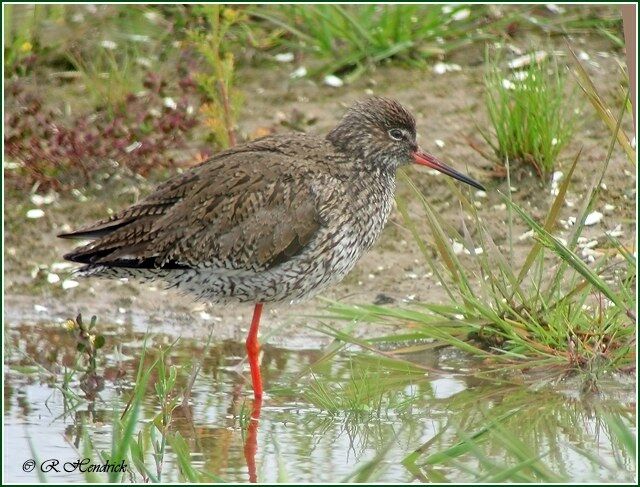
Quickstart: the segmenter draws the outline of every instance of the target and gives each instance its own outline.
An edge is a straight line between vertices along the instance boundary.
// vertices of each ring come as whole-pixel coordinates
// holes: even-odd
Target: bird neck
[[[359,158],[364,154],[360,154],[363,144],[362,140],[358,145],[357,141],[360,131],[354,130],[354,126],[343,122],[339,124],[326,135],[326,139],[336,148],[342,152]]]
[[[371,134],[363,130],[355,130],[352,125],[344,124],[340,124],[327,134],[326,138],[337,150],[345,155],[348,159],[356,162],[359,168],[372,174],[378,174],[384,178],[390,177],[395,178],[397,166],[395,159],[388,154],[383,150],[376,150],[376,145]]]
[[[385,207],[393,201],[395,195],[396,183],[396,170],[389,170],[384,167],[376,166],[369,168],[358,163],[354,170],[353,177],[350,183],[352,187],[358,195],[358,199],[369,204],[377,205],[382,203]]]

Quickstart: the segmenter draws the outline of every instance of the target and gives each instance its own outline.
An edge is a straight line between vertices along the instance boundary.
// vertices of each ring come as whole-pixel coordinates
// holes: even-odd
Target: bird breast
[[[360,257],[378,240],[387,221],[393,204],[395,189],[395,175],[382,172],[373,174],[368,172],[343,182],[339,185],[324,185],[320,190],[326,194],[319,208],[320,217],[324,220],[322,236],[315,242],[323,247],[328,245],[324,250],[331,272],[335,272],[339,279],[350,270]],[[327,195],[327,188],[332,188],[331,193]]]

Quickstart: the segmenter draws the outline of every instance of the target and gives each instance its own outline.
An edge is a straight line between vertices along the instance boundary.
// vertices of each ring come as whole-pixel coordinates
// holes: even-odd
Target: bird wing
[[[143,268],[183,268],[203,265],[221,269],[260,271],[270,268],[301,252],[322,225],[313,188],[291,156],[269,150],[260,150],[260,145],[223,153],[167,182],[139,203],[107,219],[73,233],[60,236],[67,238],[92,238],[92,242],[65,256],[69,260],[89,264]]]

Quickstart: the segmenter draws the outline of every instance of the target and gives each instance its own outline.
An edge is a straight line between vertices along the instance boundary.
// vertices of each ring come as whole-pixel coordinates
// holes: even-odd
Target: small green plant
[[[135,62],[138,53],[120,47],[118,52],[107,43],[103,46],[99,46],[89,54],[76,53],[70,52],[69,57],[70,61],[81,75],[84,86],[91,99],[94,106],[107,109],[111,115],[125,108],[128,95],[141,91],[143,84],[143,79],[145,75],[145,69]]]
[[[225,41],[230,29],[237,23],[241,22],[246,18],[241,11],[219,5],[198,6],[198,11],[205,21],[205,26],[200,29],[194,29],[190,31],[188,37],[202,57],[206,66],[205,70],[196,74],[196,80],[206,100],[200,109],[205,118],[204,123],[209,128],[213,140],[222,148],[227,148],[236,144],[236,118],[242,99],[241,94],[234,86],[234,55],[228,51]]]
[[[4,64],[4,70],[5,76],[15,74],[19,76],[25,76],[33,65],[35,58],[35,53],[40,47],[40,33],[43,19],[49,15],[49,8],[41,5],[22,6],[18,5],[3,5]]]
[[[484,78],[486,106],[494,134],[480,130],[501,165],[517,163],[532,165],[540,177],[546,176],[553,171],[560,153],[570,140],[575,128],[576,116],[571,97],[567,97],[565,76],[556,63],[547,61],[545,52],[530,53],[526,67],[516,72],[501,67],[499,57],[491,59],[487,53],[487,71]]]
[[[598,34],[610,41],[612,45],[619,49],[624,48],[623,22],[619,11],[604,9],[594,4],[588,6],[586,4],[574,9],[568,8],[559,15],[541,15],[538,9],[538,15],[525,13],[520,18],[523,24],[542,32],[546,35],[550,33],[553,35],[572,36],[584,34],[591,35]]]
[[[388,399],[387,395],[390,391],[387,386],[391,385],[383,381],[380,375],[376,373],[367,374],[360,370],[360,376],[355,376],[346,384],[339,383],[333,384],[327,382],[314,376],[312,381],[305,394],[306,400],[331,414],[338,414],[345,413],[351,416],[361,417],[371,415],[380,414]]]
[[[276,7],[254,7],[250,9],[250,16],[262,19],[289,33],[289,37],[283,36],[282,44],[288,48],[310,53],[323,61],[320,66],[311,70],[310,75],[350,72],[357,76],[367,65],[380,63],[391,58],[414,64],[443,55],[477,40],[490,37],[487,27],[492,22],[487,19],[485,7],[464,5],[449,6],[435,5],[283,5]]]
[[[97,355],[99,350],[104,347],[106,341],[104,336],[97,333],[96,328],[97,317],[93,315],[89,324],[85,324],[80,313],[75,320],[69,320],[65,323],[64,327],[72,333],[76,341],[76,349],[80,353],[82,358],[77,361],[77,367],[83,359],[86,363],[84,372],[80,379],[80,387],[85,394],[85,397],[90,400],[94,399],[99,391],[103,390],[105,384],[104,377],[97,370]],[[75,366],[72,370],[65,373],[61,390],[70,391],[70,382],[78,369]]]
[[[179,374],[177,366],[168,364],[169,357],[178,340],[160,351],[157,357],[149,366],[145,366],[147,353],[146,339],[141,355],[133,389],[128,403],[121,414],[114,413],[112,428],[112,443],[110,452],[99,451],[88,436],[84,436],[84,458],[96,457],[103,463],[107,460],[111,463],[128,465],[125,472],[110,471],[106,480],[86,473],[86,481],[123,482],[127,477],[132,481],[152,482],[157,483],[165,480],[167,468],[166,456],[169,446],[174,456],[181,478],[190,482],[210,481],[221,482],[220,478],[215,475],[203,472],[194,467],[189,446],[181,434],[171,429],[173,412],[181,401],[181,395],[177,385]],[[153,383],[154,398],[159,410],[156,415],[140,424],[140,418],[147,390]]]
[[[64,327],[72,333],[76,340],[77,344],[76,349],[87,357],[87,371],[91,372],[95,372],[97,368],[97,364],[96,359],[97,355],[97,351],[103,347],[106,341],[104,336],[96,333],[95,327],[97,320],[96,315],[92,316],[89,325],[85,324],[80,313],[75,320],[67,320]]]
[[[173,412],[180,402],[174,391],[177,375],[177,368],[173,365],[167,367],[166,361],[168,352],[173,348],[172,344],[168,349],[162,350],[159,357],[156,362],[156,366],[155,371],[157,375],[155,386],[156,398],[161,406],[160,411],[151,422],[152,426],[152,433],[156,430],[160,435],[160,439],[151,442],[154,450],[153,456],[155,460],[157,477],[158,481],[162,481],[162,468],[167,442],[170,438],[170,434],[169,429]]]
[[[398,361],[379,356],[370,356],[360,355],[349,358],[348,365],[342,372],[345,376],[333,373],[328,375],[323,366],[330,355],[327,355],[312,365],[302,374],[311,373],[310,379],[304,389],[305,399],[332,416],[342,416],[351,421],[357,423],[365,419],[379,419],[387,417],[388,413],[397,414],[409,409],[414,401],[413,393],[407,391],[412,390],[414,385],[425,378],[423,369],[411,363]],[[346,343],[348,338],[344,341],[340,331],[327,324],[323,325],[324,331],[333,335],[338,343]]]
[[[9,40],[5,40],[5,69],[4,71],[6,76],[14,73],[20,76],[25,76],[28,70],[27,65],[25,62],[29,57],[33,55],[33,44],[22,34],[17,34]],[[11,7],[7,5],[5,8]]]
[[[127,110],[131,94],[140,94],[145,87],[145,80],[150,72],[157,76],[168,78],[175,76],[175,66],[170,72],[170,77],[162,70],[163,65],[171,65],[174,58],[178,55],[171,32],[155,7],[131,6],[112,9],[108,6],[101,6],[81,25],[70,25],[63,33],[58,50],[66,63],[74,67],[79,75],[85,90],[93,107],[98,110],[106,109],[110,115]],[[71,14],[77,9],[69,8]],[[78,31],[75,35],[69,34]]]

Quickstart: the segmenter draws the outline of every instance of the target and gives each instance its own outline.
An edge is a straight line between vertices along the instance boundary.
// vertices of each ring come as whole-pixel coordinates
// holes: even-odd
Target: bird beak
[[[486,191],[482,185],[465,175],[446,165],[434,156],[419,149],[412,154],[415,163],[429,167],[465,183],[483,191]]]

